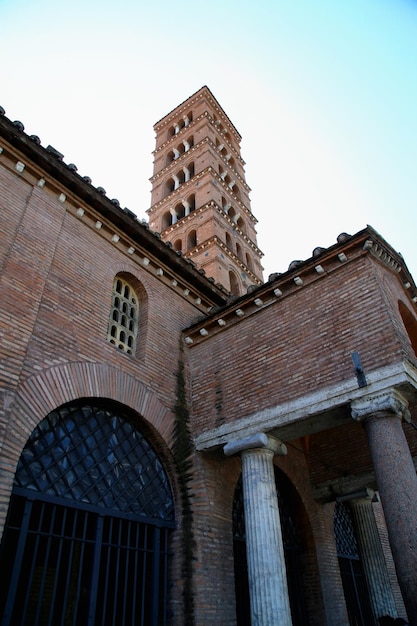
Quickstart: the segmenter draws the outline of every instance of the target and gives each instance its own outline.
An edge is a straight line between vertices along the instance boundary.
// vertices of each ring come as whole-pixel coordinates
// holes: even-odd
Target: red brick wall
[[[127,255],[124,247],[111,243],[104,230],[97,230],[89,216],[76,217],[73,204],[59,202],[52,189],[37,187],[10,170],[0,168],[0,249],[1,253],[0,346],[0,444],[1,448],[0,467],[0,529],[4,524],[16,465],[26,441],[36,424],[54,408],[74,398],[102,396],[117,400],[137,411],[143,420],[143,429],[158,451],[171,479],[177,505],[179,500],[171,451],[174,406],[181,330],[201,314],[190,301],[155,275],[155,267],[149,271],[140,262],[141,257]],[[133,357],[121,352],[106,340],[114,276],[121,272],[130,275],[138,292],[140,303],[139,335],[136,353]],[[172,564],[176,584],[181,586],[178,548]],[[176,623],[182,624],[181,604],[174,610]],[[176,515],[181,528],[181,511],[177,507]],[[179,538],[176,534],[173,545],[178,545]]]
[[[196,433],[291,400],[303,395],[353,377],[351,353],[358,350],[366,372],[401,360],[402,350],[396,334],[374,270],[375,262],[368,257],[360,257],[327,275],[241,320],[238,324],[226,325],[223,330],[190,347],[190,362],[193,373],[192,391],[194,424]],[[216,401],[220,394],[223,402]]]

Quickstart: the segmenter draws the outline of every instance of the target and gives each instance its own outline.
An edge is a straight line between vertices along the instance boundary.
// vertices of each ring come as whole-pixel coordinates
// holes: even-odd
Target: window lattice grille
[[[136,344],[138,321],[138,300],[136,294],[130,285],[126,281],[119,277],[114,280],[112,301],[107,340],[128,354],[133,354]]]
[[[15,485],[61,498],[66,498],[104,508],[160,520],[174,520],[173,500],[168,478],[156,453],[145,438],[128,419],[124,419],[98,403],[85,405],[71,404],[50,413],[33,432],[22,453],[16,474]]]
[[[337,503],[334,516],[334,531],[338,557],[359,558],[358,548],[355,533],[352,515],[348,507],[342,503]]]

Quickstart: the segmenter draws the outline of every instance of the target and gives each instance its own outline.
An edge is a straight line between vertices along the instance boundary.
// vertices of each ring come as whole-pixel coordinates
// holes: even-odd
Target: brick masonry
[[[373,230],[360,235],[253,292],[238,299],[217,288],[141,225],[126,226],[125,217],[76,176],[23,138],[14,135],[1,140],[0,171],[0,453],[0,523],[3,528],[18,459],[32,430],[52,409],[77,398],[99,397],[115,400],[137,412],[144,432],[156,449],[166,467],[174,493],[178,528],[172,540],[170,623],[182,624],[181,518],[178,483],[172,450],[176,387],[180,345],[185,345],[186,377],[193,440],[206,433],[233,427],[241,421],[282,408],[307,396],[338,388],[358,392],[350,354],[358,350],[367,377],[377,381],[378,372],[406,363],[412,372],[417,366],[412,324],[407,326],[398,306],[401,301],[415,320],[415,287],[405,268],[395,271],[363,245],[370,237],[382,249],[392,252]],[[334,500],[317,498],[323,488],[341,488],[345,480],[372,481],[372,464],[363,426],[350,420],[349,397],[336,405],[329,422],[314,414],[300,420],[296,436],[287,437],[288,455],[276,459],[276,465],[291,482],[291,496],[297,511],[297,525],[303,548],[304,593],[311,626],[347,626],[348,622],[333,533]],[[241,469],[239,457],[225,458],[220,445],[193,454],[192,504],[195,551],[193,586],[196,624],[234,624],[236,620],[233,561],[233,500]],[[135,354],[129,357],[106,340],[114,277],[119,274],[129,279],[140,300],[139,336]],[[404,611],[389,549],[385,551],[399,612]],[[411,425],[403,425],[413,456],[417,454],[416,434]],[[413,420],[417,411],[410,383],[400,383],[407,392]],[[387,538],[382,511],[376,508],[382,543],[387,548]],[[17,159],[27,165],[21,174],[14,169]],[[323,274],[314,269],[319,261],[324,267]],[[344,251],[348,258],[342,262],[337,256]],[[300,286],[293,281],[299,275],[304,277]],[[239,135],[232,137],[238,147]]]

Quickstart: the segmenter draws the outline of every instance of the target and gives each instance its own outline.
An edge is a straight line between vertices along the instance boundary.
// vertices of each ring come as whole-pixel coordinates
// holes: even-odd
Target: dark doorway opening
[[[49,414],[33,432],[21,456],[17,470],[0,552],[0,566],[3,572],[9,572],[0,589],[0,611],[2,626],[100,626],[140,625],[163,626],[167,624],[168,552],[169,531],[174,527],[174,504],[168,478],[157,454],[139,429],[136,417],[117,404],[97,401],[71,403]]]

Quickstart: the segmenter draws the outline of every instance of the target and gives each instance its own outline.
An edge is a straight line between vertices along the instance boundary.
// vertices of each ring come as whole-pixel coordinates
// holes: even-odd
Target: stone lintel
[[[362,500],[366,499],[374,502],[378,501],[378,497],[376,492],[372,489],[368,487],[363,488],[352,492],[342,494],[336,497],[336,502],[345,502],[358,500]]]
[[[247,450],[261,448],[271,450],[274,454],[283,455],[287,454],[287,449],[284,443],[276,438],[263,433],[259,433],[227,443],[224,447],[224,454],[227,456],[231,456]]]
[[[371,417],[383,417],[389,414],[398,416],[408,422],[410,421],[410,413],[408,407],[408,402],[404,396],[396,389],[390,389],[382,393],[365,396],[352,401],[351,408],[352,418],[356,421],[361,421]]]

